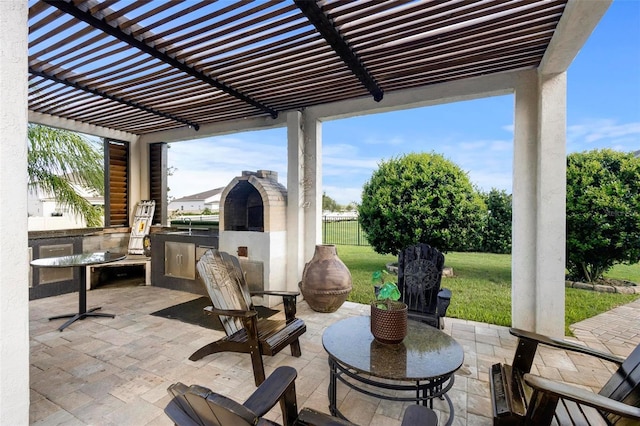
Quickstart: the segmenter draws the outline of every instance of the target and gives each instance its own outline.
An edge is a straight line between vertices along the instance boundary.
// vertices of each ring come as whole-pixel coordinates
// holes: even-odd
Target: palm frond
[[[86,138],[79,134],[65,130],[57,129],[39,125],[30,124],[28,128],[28,167],[29,185],[32,189],[36,188],[53,195],[59,203],[84,218],[88,226],[100,226],[102,222],[100,209],[93,206],[85,199],[78,194],[73,184],[80,186],[93,191],[100,195],[104,195],[104,180],[103,157],[99,147]]]

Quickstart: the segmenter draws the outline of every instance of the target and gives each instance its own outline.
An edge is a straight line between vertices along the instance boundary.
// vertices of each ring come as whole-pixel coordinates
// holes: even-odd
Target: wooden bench
[[[102,268],[109,268],[142,265],[145,271],[145,285],[151,285],[151,258],[143,255],[127,255],[127,257],[120,261],[104,264],[92,265],[86,266],[86,289],[89,290],[95,287],[99,282],[99,270]]]

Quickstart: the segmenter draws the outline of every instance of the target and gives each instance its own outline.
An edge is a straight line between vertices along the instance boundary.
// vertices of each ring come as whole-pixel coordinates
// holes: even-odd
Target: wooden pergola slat
[[[336,28],[329,18],[322,10],[315,0],[294,0],[295,3],[310,21],[338,55],[372,95],[375,101],[378,102],[383,98],[384,92],[375,79],[367,69],[358,56],[349,45],[342,35]]]
[[[30,67],[29,69],[29,73],[40,76],[47,79],[52,80],[58,83],[66,85],[104,98],[124,104],[161,117],[183,123],[197,130],[199,129],[199,124],[185,120],[145,106],[128,100],[118,98],[107,93],[96,90],[85,86],[81,86],[80,84],[56,77],[34,69]]]
[[[277,111],[247,96],[211,77],[202,73],[191,66],[179,61],[173,57],[150,46],[143,41],[139,40],[124,32],[95,17],[90,13],[83,11],[66,1],[42,0],[53,6],[58,8],[80,20],[85,22],[93,27],[102,31],[166,63],[227,93],[270,114],[274,119],[278,115]]]
[[[35,0],[30,6],[29,66],[38,73],[29,77],[29,110],[136,134],[173,129],[189,125],[166,117],[176,117],[200,125],[256,117],[274,117],[277,111],[299,109],[331,102],[367,97],[376,88],[385,93],[482,75],[538,66],[569,0],[500,0],[492,1],[458,0],[434,1],[424,0],[350,0],[298,1],[342,41],[331,44],[296,3],[289,0],[261,0],[148,2],[125,0]],[[356,59],[377,86],[367,87],[337,51],[347,46],[349,59]],[[158,115],[132,106],[142,106],[165,115]],[[232,89],[238,98],[219,86]]]

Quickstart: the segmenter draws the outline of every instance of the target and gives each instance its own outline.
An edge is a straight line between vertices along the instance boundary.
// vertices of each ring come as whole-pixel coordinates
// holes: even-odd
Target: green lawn
[[[506,326],[511,325],[511,255],[505,255],[478,253],[446,253],[446,266],[453,267],[455,278],[443,278],[443,286],[449,288],[453,293],[452,301],[446,316]],[[351,271],[353,282],[353,289],[348,300],[360,303],[369,303],[373,297],[373,290],[371,282],[371,272],[385,267],[386,263],[397,261],[396,256],[376,254],[369,246],[351,246],[341,245],[337,247],[339,256]],[[592,292],[586,290],[566,289],[566,305],[565,326],[566,334],[570,335],[569,325],[634,300],[640,296]],[[640,264],[630,266],[621,264],[613,268],[607,276],[613,278],[640,282]]]
[[[617,265],[606,275],[608,278],[626,280],[637,283],[640,283],[640,263],[635,265]]]

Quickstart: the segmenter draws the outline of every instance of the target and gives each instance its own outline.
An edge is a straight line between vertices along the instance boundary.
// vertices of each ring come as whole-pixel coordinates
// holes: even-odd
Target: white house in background
[[[61,206],[51,194],[45,193],[39,190],[28,190],[28,230],[31,231],[86,228],[86,224],[85,219],[71,212],[67,206]],[[72,185],[77,193],[95,206],[104,206],[104,197],[96,192],[72,183]]]
[[[169,203],[168,208],[169,212],[188,213],[200,213],[207,208],[214,212],[218,212],[220,202],[221,194],[225,187],[218,188],[195,194],[179,198],[174,200]]]

